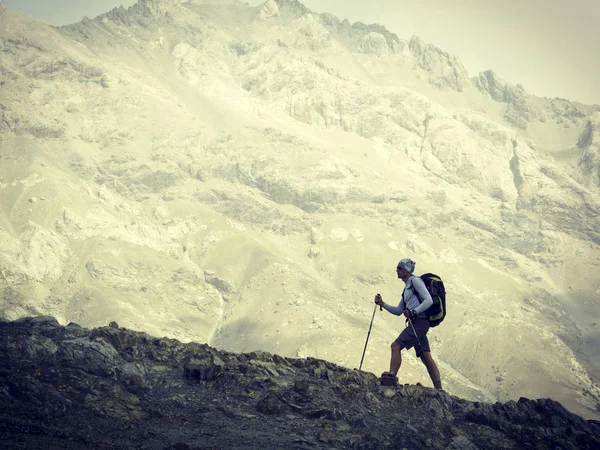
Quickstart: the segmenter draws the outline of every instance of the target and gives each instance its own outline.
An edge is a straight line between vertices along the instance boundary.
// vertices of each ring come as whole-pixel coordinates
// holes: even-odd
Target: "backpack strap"
[[[411,284],[409,288],[417,297],[420,304],[423,302],[423,301],[420,295],[414,286],[413,283],[412,278],[411,280]],[[412,276],[415,278],[419,278],[418,276],[414,275]]]
[[[412,278],[416,276],[412,275],[411,276],[407,282],[407,286],[409,280],[411,284],[410,287],[405,287],[402,293],[402,299],[405,303],[406,305],[405,296],[406,289],[410,289],[412,292],[416,292],[412,284]],[[417,295],[418,297],[418,292]],[[420,302],[420,297],[419,300]]]

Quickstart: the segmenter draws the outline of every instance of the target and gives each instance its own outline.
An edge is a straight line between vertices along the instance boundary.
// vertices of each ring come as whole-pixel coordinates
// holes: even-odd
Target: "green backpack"
[[[446,315],[446,296],[445,287],[442,280],[438,275],[431,273],[426,273],[419,277],[424,283],[432,298],[433,304],[426,311],[429,321],[430,327],[436,327],[443,321]],[[423,301],[411,282],[411,289],[417,296],[421,304]]]

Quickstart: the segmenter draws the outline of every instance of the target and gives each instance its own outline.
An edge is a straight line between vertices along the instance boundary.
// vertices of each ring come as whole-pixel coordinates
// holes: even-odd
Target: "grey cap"
[[[416,264],[414,261],[408,258],[405,258],[399,261],[397,268],[402,268],[406,270],[410,273],[412,274],[414,272]]]

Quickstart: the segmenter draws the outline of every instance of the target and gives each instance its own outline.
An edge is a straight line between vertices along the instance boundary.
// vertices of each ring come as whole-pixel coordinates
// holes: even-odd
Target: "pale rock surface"
[[[275,0],[267,0],[263,5],[260,10],[259,17],[260,20],[265,20],[278,17],[280,16],[279,8]]]
[[[552,122],[565,128],[570,128],[572,124],[580,126],[587,116],[598,110],[596,105],[584,105],[564,99],[556,98],[552,99],[535,97],[527,93],[521,84],[511,85],[492,71],[488,70],[473,78],[473,82],[480,92],[490,96],[493,100],[507,104],[503,111],[503,120],[521,130],[529,128],[534,123],[538,122],[543,123]]]
[[[373,32],[366,35],[361,41],[359,45],[358,50],[363,53],[369,54],[373,54],[379,56],[385,56],[388,52],[388,47],[387,42],[384,36],[375,32]]]
[[[430,73],[430,82],[435,86],[440,87],[447,87],[462,92],[465,87],[470,84],[466,70],[458,58],[447,53],[431,45],[424,42],[419,38],[415,36],[408,42],[408,47],[413,54],[416,62],[418,66]]]

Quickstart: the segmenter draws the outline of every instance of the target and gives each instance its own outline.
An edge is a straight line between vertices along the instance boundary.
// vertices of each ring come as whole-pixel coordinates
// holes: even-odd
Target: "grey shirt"
[[[405,309],[412,311],[416,311],[418,317],[427,317],[424,313],[433,303],[431,296],[424,283],[419,277],[413,275],[408,279],[403,293],[403,297],[397,306],[392,306],[388,304],[384,304],[384,309],[395,315],[401,315]],[[419,298],[413,290],[413,287],[419,294],[422,300],[422,303],[419,302]]]

